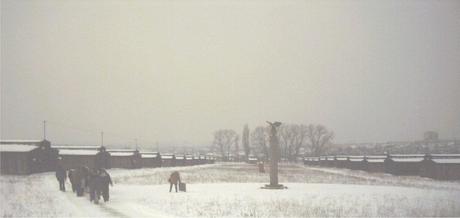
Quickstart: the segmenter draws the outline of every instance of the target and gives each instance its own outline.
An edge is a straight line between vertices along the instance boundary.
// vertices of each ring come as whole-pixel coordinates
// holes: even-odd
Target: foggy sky
[[[188,1],[1,1],[1,138],[33,139],[42,137],[42,120],[49,120],[47,136],[54,143],[99,143],[99,132],[104,129],[106,143],[132,144],[137,137],[141,144],[157,142],[161,145],[182,144],[210,144],[214,129],[231,128],[240,133],[247,122],[252,129],[268,120],[276,120],[289,123],[322,123],[336,133],[335,142],[365,142],[421,139],[424,131],[434,130],[439,132],[441,138],[460,138],[460,1],[408,1],[404,0],[388,1]]]

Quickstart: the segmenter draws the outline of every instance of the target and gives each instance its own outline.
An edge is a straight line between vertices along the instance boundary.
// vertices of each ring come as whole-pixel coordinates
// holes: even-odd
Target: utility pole
[[[43,123],[43,137],[45,141],[46,139],[46,120],[44,120]]]
[[[105,132],[101,131],[101,147],[104,146],[104,133]]]
[[[138,149],[138,142],[136,137],[135,139],[135,147],[137,151]]]

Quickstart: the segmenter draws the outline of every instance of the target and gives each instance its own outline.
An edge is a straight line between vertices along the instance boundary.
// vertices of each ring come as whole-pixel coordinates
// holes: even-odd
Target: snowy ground
[[[354,216],[460,216],[460,182],[444,182],[418,177],[397,177],[385,174],[370,174],[365,172],[328,168],[311,168],[298,165],[281,165],[280,174],[280,182],[288,186],[286,190],[271,190],[259,189],[268,181],[268,174],[258,173],[256,166],[245,164],[217,164],[202,166],[132,170],[114,169],[110,171],[115,183],[111,190],[111,198],[109,202],[98,205],[91,204],[87,197],[79,198],[69,191],[64,193],[58,191],[58,185],[52,172],[28,176],[0,176],[1,204],[1,213],[3,217],[33,216],[38,217],[162,217],[271,217]],[[168,193],[167,176],[174,170],[179,170],[189,190],[185,193]]]

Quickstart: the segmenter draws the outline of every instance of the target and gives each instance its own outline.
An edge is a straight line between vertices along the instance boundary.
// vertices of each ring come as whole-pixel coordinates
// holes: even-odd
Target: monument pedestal
[[[281,152],[281,151],[279,147],[279,142],[277,137],[276,128],[280,126],[282,122],[278,122],[272,123],[267,121],[270,125],[271,129],[270,130],[269,142],[270,148],[270,184],[265,185],[262,189],[287,189],[287,187],[283,185],[278,183],[278,161],[280,160]]]
[[[265,189],[287,189],[288,187],[281,184],[273,185],[268,184],[260,188]]]

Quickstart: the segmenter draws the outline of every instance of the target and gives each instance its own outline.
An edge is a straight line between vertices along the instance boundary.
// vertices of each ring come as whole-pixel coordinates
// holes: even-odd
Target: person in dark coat
[[[76,191],[76,187],[75,174],[75,169],[70,169],[68,172],[68,177],[71,184],[72,190],[75,194]]]
[[[180,177],[180,175],[178,171],[174,171],[170,176],[168,180],[169,184],[170,182],[170,187],[169,192],[171,192],[172,188],[173,184],[174,185],[176,193],[177,191],[178,193],[177,185],[181,182]]]
[[[99,152],[96,154],[95,159],[95,165],[96,169],[101,169],[99,168],[107,169],[111,168],[111,164],[110,160],[111,156],[109,152],[107,152],[105,147],[103,146],[102,145],[99,149]]]
[[[100,171],[97,169],[95,169],[90,171],[88,180],[88,184],[90,197],[90,201],[96,203],[94,204],[98,204],[100,197],[100,189],[98,184],[100,183]]]
[[[83,166],[80,166],[71,173],[69,178],[70,178],[72,185],[75,189],[77,196],[83,196],[85,187],[87,186],[88,178],[87,180],[88,176],[89,172],[88,173],[88,168]]]
[[[65,191],[65,182],[67,175],[66,170],[60,165],[58,165],[56,169],[56,177],[59,183],[59,187],[60,191],[66,192]]]
[[[100,192],[100,193],[103,197],[104,201],[105,202],[109,201],[109,185],[112,186],[113,186],[113,182],[112,181],[109,173],[104,169],[100,169],[99,172],[99,177],[97,181],[98,181],[97,188]]]

